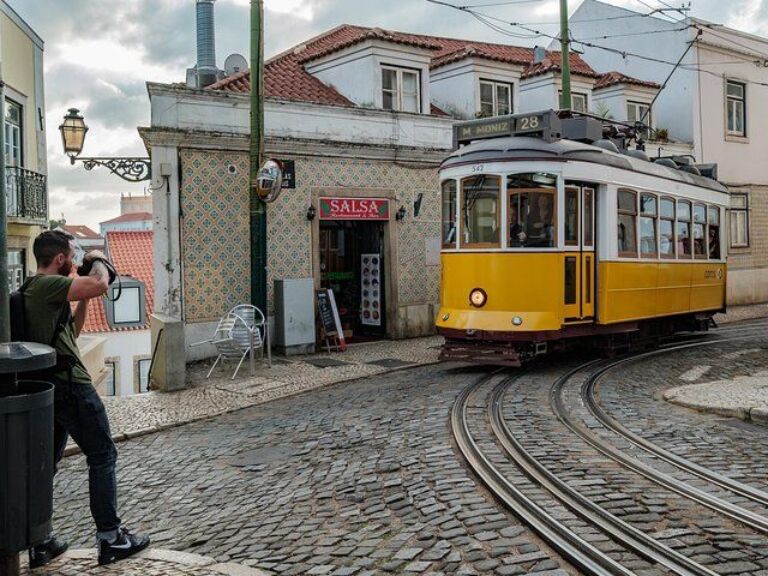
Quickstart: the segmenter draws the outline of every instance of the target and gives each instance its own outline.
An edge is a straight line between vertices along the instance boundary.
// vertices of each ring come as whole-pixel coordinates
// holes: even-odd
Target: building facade
[[[149,327],[149,320],[153,307],[153,231],[125,231],[106,233],[106,253],[120,275],[120,283],[112,283],[106,299],[101,298],[89,300],[88,313],[81,338],[102,341],[103,362],[90,373],[100,394],[108,396],[125,396],[149,391],[149,370],[151,359],[151,341]]]
[[[2,79],[5,84],[5,108],[3,112],[5,144],[7,228],[10,290],[15,290],[36,267],[32,250],[33,239],[48,225],[48,207],[44,88],[43,75],[44,42],[34,31],[4,0],[0,0],[0,60],[2,64]]]
[[[538,49],[466,41],[341,25],[269,60],[265,67],[265,153],[289,166],[288,186],[276,202],[268,205],[268,316],[279,313],[280,303],[274,301],[274,280],[312,278],[315,288],[333,288],[345,332],[352,339],[412,337],[432,333],[439,300],[441,201],[437,174],[439,165],[452,147],[452,126],[456,119],[500,115],[536,108],[557,107],[559,84],[559,53]],[[154,197],[156,311],[184,321],[188,360],[211,354],[211,348],[188,346],[209,338],[219,318],[235,305],[251,300],[249,185],[250,74],[245,69],[204,87],[147,83],[152,112],[151,127],[139,129],[152,158],[153,189],[169,190]],[[600,76],[575,54],[570,65],[582,84],[588,108]]]
[[[719,178],[731,191],[728,302],[732,304],[748,304],[768,301],[768,175],[763,164],[768,140],[768,40],[694,18],[673,22],[654,16],[643,15],[595,0],[585,0],[571,18],[570,25],[577,48],[584,48],[583,58],[598,71],[614,70],[648,81],[664,83],[676,61],[682,57],[681,66],[677,68],[651,111],[653,125],[668,132],[671,138],[689,145],[698,162],[719,164]],[[579,45],[578,40],[596,36],[608,36],[596,42],[602,47]],[[626,119],[644,109],[627,103]],[[605,19],[611,19],[611,34],[605,35]]]
[[[121,213],[121,215],[112,219],[100,223],[100,231],[102,236],[106,236],[109,232],[128,231],[152,231],[152,214],[149,212],[137,212],[135,213]]]

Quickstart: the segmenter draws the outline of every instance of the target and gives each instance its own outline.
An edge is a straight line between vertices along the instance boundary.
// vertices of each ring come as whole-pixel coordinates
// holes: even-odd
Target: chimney
[[[533,63],[536,64],[541,63],[546,57],[546,51],[544,47],[539,46],[535,46],[533,50]]]
[[[198,88],[203,88],[217,81],[218,77],[218,70],[216,65],[215,46],[214,0],[196,0],[197,55],[197,63],[196,67]]]

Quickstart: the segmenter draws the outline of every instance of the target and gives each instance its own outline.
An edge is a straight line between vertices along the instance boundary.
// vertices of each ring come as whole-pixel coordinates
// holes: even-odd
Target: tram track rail
[[[633,573],[575,533],[562,522],[551,515],[508,480],[483,452],[470,430],[468,420],[468,404],[471,394],[481,386],[488,383],[499,371],[466,387],[458,396],[452,407],[450,415],[451,428],[458,448],[475,474],[479,477],[488,489],[511,511],[568,561],[576,567],[593,576],[631,576]]]
[[[647,560],[651,561],[680,576],[717,576],[717,573],[663,544],[617,517],[590,500],[552,473],[526,450],[509,428],[503,415],[503,399],[507,390],[508,380],[496,386],[492,394],[489,408],[492,428],[496,437],[508,455],[524,472],[529,478],[544,488],[575,514],[599,529],[605,534]],[[573,374],[595,364],[592,362],[575,368],[559,378],[567,381]]]
[[[573,418],[563,399],[563,389],[567,381],[560,379],[554,383],[550,391],[550,404],[556,416],[565,426],[600,453],[623,466],[661,486],[698,503],[763,534],[768,534],[768,517],[758,514],[691,485],[653,467],[627,454],[601,438],[594,432]],[[741,339],[733,338],[666,346],[661,349],[638,354],[619,360],[609,362],[596,370],[585,379],[581,386],[581,394],[583,402],[588,403],[586,391],[591,389],[595,381],[611,369],[629,362],[661,354],[689,348],[711,345]],[[759,491],[715,473],[709,473],[710,478],[696,475],[741,496],[749,493],[753,501],[763,501]],[[694,463],[690,463],[688,471],[692,473]]]
[[[459,449],[473,471],[501,502],[571,564],[588,574],[597,576],[634,574],[612,557],[583,538],[558,517],[548,512],[549,507],[508,480],[497,464],[498,459],[485,454],[469,427],[469,400],[483,386],[492,388],[484,403],[492,443],[534,486],[586,524],[591,526],[622,547],[667,572],[683,576],[717,576],[717,572],[699,563],[618,517],[584,495],[550,470],[516,438],[504,416],[504,398],[510,388],[527,370],[511,376],[506,369],[500,369],[469,385],[458,396],[451,410],[451,429]],[[613,369],[648,357],[696,347],[720,344],[752,338],[761,334],[765,326],[741,325],[707,340],[689,339],[667,344],[656,350],[636,354],[617,360],[593,360],[568,369],[553,382],[549,390],[550,405],[558,421],[587,444],[622,467],[698,504],[708,508],[761,534],[768,534],[768,518],[660,471],[609,443],[576,418],[565,405],[562,389],[577,377],[581,401],[600,425],[662,460],[686,472],[732,493],[763,505],[768,505],[768,493],[707,469],[655,445],[627,429],[600,406],[598,391],[600,380]]]

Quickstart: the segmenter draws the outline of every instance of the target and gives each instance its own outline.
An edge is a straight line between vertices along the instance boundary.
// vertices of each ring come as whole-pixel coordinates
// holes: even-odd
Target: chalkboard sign
[[[338,334],[329,294],[330,290],[316,290],[317,303],[319,312],[319,316],[326,336],[334,336]]]
[[[343,352],[346,348],[346,344],[338,310],[336,304],[334,295],[331,289],[316,290],[316,300],[320,319],[326,339],[334,339],[338,341],[339,347]]]

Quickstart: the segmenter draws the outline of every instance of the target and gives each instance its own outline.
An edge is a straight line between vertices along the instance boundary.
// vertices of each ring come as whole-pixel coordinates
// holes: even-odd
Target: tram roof
[[[716,180],[611,151],[592,145],[565,139],[548,142],[540,138],[521,136],[492,138],[473,142],[457,149],[442,162],[441,168],[448,168],[471,162],[494,162],[532,160],[541,161],[577,161],[594,163],[676,181],[728,194],[728,189]]]

